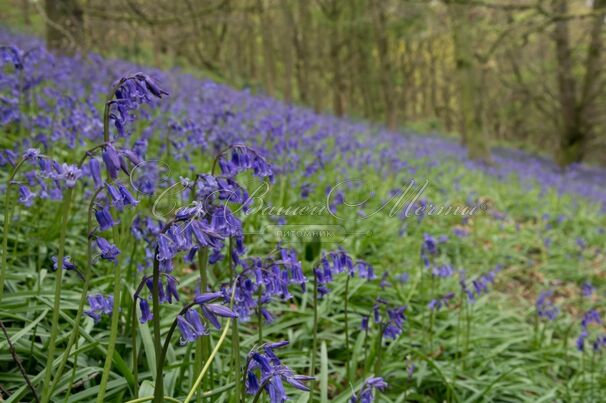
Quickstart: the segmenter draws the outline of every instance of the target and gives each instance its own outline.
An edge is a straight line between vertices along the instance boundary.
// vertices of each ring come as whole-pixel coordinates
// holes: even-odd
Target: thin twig
[[[8,344],[9,350],[12,356],[13,360],[17,365],[30,390],[31,390],[36,402],[39,403],[40,401],[39,397],[24,368],[16,353],[15,349],[12,343],[5,327],[2,321],[0,319],[0,326],[6,338]]]

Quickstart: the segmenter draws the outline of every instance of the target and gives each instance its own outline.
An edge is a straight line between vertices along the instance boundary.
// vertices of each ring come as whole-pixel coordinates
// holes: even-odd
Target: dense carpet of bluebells
[[[604,308],[606,174],[580,165],[560,171],[549,161],[509,150],[495,150],[495,164],[486,166],[466,159],[463,147],[440,137],[390,133],[379,127],[326,116],[180,73],[160,71],[96,56],[58,57],[48,53],[37,39],[0,32],[0,102],[3,239],[0,279],[0,317],[4,336],[0,341],[0,393],[5,401],[131,401],[334,401],[338,402],[407,401],[601,401],[606,387]]]

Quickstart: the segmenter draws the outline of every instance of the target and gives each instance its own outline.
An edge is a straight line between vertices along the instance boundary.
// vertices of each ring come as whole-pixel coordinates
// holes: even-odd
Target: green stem
[[[202,370],[195,381],[186,398],[183,403],[189,403],[193,397],[193,396],[209,368],[214,358],[218,352],[221,346],[225,340],[228,331],[230,327],[231,321],[228,320],[226,323],[222,333],[215,347],[211,353],[208,360],[205,364]],[[230,309],[233,305],[235,294],[235,288],[236,282],[234,281],[232,285],[232,291],[230,301]]]
[[[24,162],[26,160],[20,159],[13,169],[8,179],[7,185],[5,190],[4,205],[3,241],[2,242],[2,265],[0,271],[0,301],[2,300],[4,291],[4,285],[7,265],[8,245],[8,235],[10,224],[10,217],[12,216],[13,208],[10,198],[10,193],[12,182],[18,171]]]
[[[153,283],[152,290],[153,312],[153,319],[152,319],[154,330],[154,346],[156,362],[156,370],[154,394],[154,403],[162,403],[163,395],[163,371],[161,359],[162,347],[161,343],[160,314],[159,287],[159,281],[160,277],[159,268],[159,263],[157,256],[158,251],[156,249],[153,267]]]
[[[199,373],[203,365],[208,359],[210,352],[210,341],[209,336],[202,336],[196,342],[196,358],[194,362],[194,373]],[[208,257],[208,247],[203,247],[198,254],[198,265],[200,276],[200,293],[204,293],[207,292],[208,286],[208,275],[207,271]],[[210,389],[209,379],[205,377],[203,384],[203,389]],[[202,395],[198,390],[197,397],[197,402],[203,402]]]
[[[311,361],[311,365],[309,371],[309,376],[315,377],[316,361],[316,356],[318,345],[318,339],[317,335],[318,331],[318,286],[317,277],[312,270],[313,280],[313,337],[312,342]],[[314,383],[313,379],[310,383],[311,385],[310,390],[310,401],[313,401],[314,395]]]
[[[257,315],[258,337],[258,343],[262,345],[263,339],[263,317],[261,308],[262,300],[262,287],[260,283],[258,286],[259,287],[258,291],[257,304]]]
[[[47,360],[43,385],[42,389],[43,393],[41,401],[45,403],[50,400],[51,393],[50,384],[55,351],[56,347],[56,341],[59,329],[59,319],[62,281],[63,263],[65,248],[65,240],[69,215],[73,192],[73,188],[69,188],[65,191],[62,209],[62,223],[60,233],[59,246],[57,260],[57,267],[55,279],[55,288],[52,321],[51,332],[47,352]]]
[[[136,300],[133,300],[133,302],[131,305],[131,342],[132,346],[133,374],[135,380],[135,384],[133,394],[134,396],[138,396],[138,363],[137,340],[137,328],[138,326],[137,321],[137,317]]]
[[[382,360],[382,342],[383,332],[384,330],[382,325],[379,325],[376,344],[376,356],[375,360],[374,373],[376,374],[380,374],[381,372]]]
[[[350,276],[347,272],[346,279],[345,288],[344,311],[344,323],[345,341],[346,357],[345,355],[346,365],[346,377],[348,381],[351,381],[350,356],[350,344],[348,328],[348,310],[349,290],[349,286]]]
[[[87,298],[87,294],[92,274],[92,241],[90,235],[87,240],[87,261],[85,269],[83,287],[75,320],[76,323],[80,323],[84,308]],[[55,372],[55,376],[50,388],[49,395],[51,395],[60,379],[72,348],[77,341],[79,334],[79,327],[77,326],[73,328],[67,347],[64,352],[59,366]],[[89,204],[88,213],[87,230],[87,234],[91,234],[93,227],[93,209],[95,201],[102,188],[98,188],[93,195]],[[74,368],[76,365],[76,361],[74,361]]]
[[[257,402],[261,396],[263,391],[267,385],[271,377],[268,377],[260,386],[258,390],[254,396],[252,403],[257,403]]]
[[[120,314],[120,298],[122,283],[121,275],[122,276],[121,264],[116,261],[114,268],[114,277],[112,280],[114,283],[114,289],[113,293],[114,301],[112,312],[110,334],[110,338],[108,343],[107,354],[97,398],[97,403],[103,403],[105,392],[109,378],[113,356],[115,350],[118,333],[118,329]]]
[[[238,318],[232,318],[233,325],[232,332],[232,359],[234,375],[235,389],[234,396],[236,403],[239,399],[243,399],[243,389],[241,386],[241,367],[240,356],[239,337]],[[230,236],[229,245],[229,263],[233,286],[235,290],[236,284],[236,273],[232,257],[233,251],[233,240]]]
[[[366,379],[366,374],[368,371],[368,345],[369,331],[370,330],[366,329],[363,344],[364,352],[364,356],[362,378]]]
[[[464,371],[465,367],[465,363],[468,357],[469,349],[470,336],[471,326],[471,305],[470,303],[466,303],[466,324],[465,339],[464,354],[464,358],[462,361],[462,368]]]

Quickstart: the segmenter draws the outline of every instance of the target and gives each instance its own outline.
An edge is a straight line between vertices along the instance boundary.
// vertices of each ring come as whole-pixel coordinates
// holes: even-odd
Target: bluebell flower
[[[462,292],[466,294],[469,302],[475,302],[476,298],[480,296],[480,295],[489,291],[488,285],[494,283],[495,278],[497,273],[501,271],[502,267],[497,265],[494,269],[486,273],[479,276],[471,282],[473,289],[468,286],[466,278],[466,274],[464,270],[459,270],[459,282]]]
[[[373,319],[374,323],[380,323],[381,321],[380,309],[380,305],[377,303],[376,302],[373,306]]]
[[[407,365],[407,377],[409,382],[411,381],[415,371],[416,367],[416,366],[413,362],[409,362]],[[409,361],[408,358],[407,361]]]
[[[53,179],[61,181],[64,181],[67,188],[73,188],[78,180],[82,175],[82,171],[76,166],[63,163],[61,167],[58,171],[58,173],[53,176]]]
[[[372,266],[366,262],[359,260],[354,263],[353,259],[349,256],[343,248],[339,248],[338,250],[332,251],[327,254],[323,252],[319,264],[313,270],[318,286],[319,295],[322,296],[329,292],[327,285],[333,281],[333,276],[346,271],[348,275],[353,277],[357,271],[360,277],[371,280],[376,278]]]
[[[589,282],[584,282],[581,287],[582,296],[587,298],[591,297],[595,290],[595,289],[591,283]]]
[[[207,293],[197,294],[194,298],[194,303],[199,306],[205,319],[217,329],[222,327],[217,317],[237,318],[238,314],[226,306],[215,303],[209,303],[222,298],[225,301],[229,301],[230,297],[223,292],[213,292],[211,293]]]
[[[271,403],[284,403],[288,398],[283,382],[284,381],[299,390],[306,391],[310,390],[304,383],[314,379],[313,377],[298,375],[285,365],[281,361],[274,353],[274,349],[282,347],[288,344],[288,341],[274,343],[268,343],[253,349],[249,352],[245,370],[246,374],[245,388],[247,393],[251,395],[257,394],[261,387],[266,392]]]
[[[38,149],[34,148],[29,148],[23,153],[23,157],[21,157],[25,160],[35,160],[40,157],[40,152]]]
[[[102,314],[108,315],[112,313],[114,300],[112,295],[105,297],[101,294],[97,294],[95,295],[89,295],[87,298],[90,306],[90,310],[86,311],[85,310],[85,314],[92,318],[96,323],[100,321]]]
[[[159,234],[157,238],[158,251],[157,256],[158,261],[164,261],[171,260],[175,255],[170,238],[164,234]]]
[[[19,202],[23,204],[23,205],[27,207],[31,207],[35,198],[35,194],[30,191],[29,187],[28,187],[24,185],[20,185],[19,188]]]
[[[205,304],[220,298],[224,295],[220,292],[215,292],[213,293],[209,293],[199,294],[195,296],[194,301],[195,303],[200,305]]]
[[[379,285],[381,289],[385,289],[386,287],[390,286],[390,284],[388,280],[389,276],[389,274],[386,270],[385,272],[383,272],[381,280],[379,284]]]
[[[449,265],[448,264],[444,264],[433,268],[432,273],[433,276],[441,278],[447,278],[452,276],[455,272],[453,268]]]
[[[587,246],[587,244],[583,238],[579,237],[577,237],[576,240],[576,242],[580,249],[585,249]]]
[[[429,310],[436,311],[440,310],[443,306],[447,306],[450,300],[454,297],[454,292],[450,292],[438,298],[434,299],[429,302],[427,306]]]
[[[120,156],[114,147],[110,143],[105,146],[102,154],[102,158],[106,168],[108,174],[112,179],[116,179],[121,168]]]
[[[437,243],[435,239],[430,235],[426,233],[423,236],[422,251],[425,252],[430,255],[436,255],[438,252]]]
[[[357,260],[354,265],[354,267],[358,274],[360,278],[369,280],[373,280],[376,279],[376,276],[372,265],[362,260]],[[353,272],[351,270],[349,274],[353,276]]]
[[[71,257],[69,256],[64,256],[63,261],[63,269],[68,271],[77,270],[77,268],[71,261]],[[53,263],[53,271],[56,271],[58,268],[58,260],[57,256],[53,256],[52,255],[51,260]]]
[[[122,196],[119,191],[113,184],[108,183],[104,186],[106,186],[107,193],[109,194],[112,204],[117,210],[121,211],[124,205],[122,198]]]
[[[24,66],[22,60],[23,56],[23,52],[18,48],[14,46],[0,46],[0,61],[7,62],[11,63],[16,70],[23,70]]]
[[[118,188],[124,205],[136,206],[138,204],[138,200],[136,200],[127,188],[123,185],[119,183],[118,184]]]
[[[579,351],[584,351],[585,341],[586,339],[589,335],[587,330],[585,329],[583,329],[580,334],[576,341],[576,346]]]
[[[101,258],[106,260],[110,260],[117,264],[117,257],[120,253],[120,250],[114,245],[109,242],[104,238],[100,237],[97,237],[96,240],[97,247],[99,248]]]
[[[366,331],[369,329],[369,318],[367,315],[363,315],[361,321],[361,330]]]
[[[455,227],[453,230],[453,234],[459,238],[463,238],[468,236],[469,235],[469,231],[463,227]]]
[[[169,93],[159,87],[157,83],[149,76],[145,74],[141,73],[137,73],[135,76],[137,79],[145,83],[146,88],[157,98],[162,98],[163,95],[169,95]]]
[[[593,323],[594,324],[600,325],[603,323],[599,313],[596,309],[591,309],[585,313],[581,322],[581,326],[586,329],[589,325]]]
[[[585,313],[581,322],[581,333],[576,342],[577,349],[580,351],[584,351],[585,340],[589,337],[589,327],[591,324],[600,325],[600,327],[603,323],[599,313],[596,309],[591,309]],[[598,338],[593,341],[594,348],[600,348],[602,341],[598,335]]]
[[[115,225],[116,223],[111,215],[108,207],[103,207],[100,209],[95,210],[95,217],[99,225],[99,230],[104,231],[109,229]]]
[[[559,310],[550,299],[553,294],[553,290],[542,291],[538,297],[536,303],[537,315],[541,318],[547,319],[552,321],[558,316]]]
[[[399,306],[401,307],[387,308],[386,310],[388,319],[384,327],[383,334],[384,337],[395,340],[402,332],[404,324],[406,317],[404,314],[408,306]]]
[[[149,304],[147,300],[143,298],[139,298],[139,305],[141,313],[140,323],[144,324],[153,319],[153,315],[151,312]]]
[[[371,403],[375,401],[375,390],[383,391],[389,386],[382,377],[369,377],[363,384],[360,390],[357,395],[355,393],[350,399],[350,403]]]
[[[403,284],[408,282],[409,280],[409,274],[405,272],[398,275],[396,275],[396,279],[401,283]]]
[[[167,274],[168,275],[165,275],[167,281],[165,282],[167,283],[166,288],[166,294],[168,301],[168,303],[172,303],[172,298],[173,298],[177,301],[179,301],[179,296],[177,288],[177,283],[176,279],[172,276]]]
[[[195,328],[193,324],[188,321],[184,315],[177,315],[177,325],[181,335],[180,343],[183,345],[188,343],[193,342],[199,337],[204,335],[204,333],[198,333],[198,329]],[[194,312],[196,311],[188,310],[188,312]]]
[[[228,177],[232,177],[245,170],[252,169],[254,175],[262,178],[266,177],[273,181],[273,171],[271,166],[256,150],[244,145],[235,145],[231,147],[231,159],[226,155],[221,155],[218,161],[220,167],[223,174]]]
[[[103,185],[103,181],[101,175],[100,166],[99,162],[96,158],[92,157],[89,161],[88,168],[89,166],[89,171],[94,183],[95,187],[95,188],[100,189]]]

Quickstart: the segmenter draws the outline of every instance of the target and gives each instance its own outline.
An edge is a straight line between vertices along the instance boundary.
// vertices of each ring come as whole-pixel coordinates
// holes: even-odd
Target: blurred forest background
[[[61,52],[93,51],[165,68],[180,67],[241,88],[248,88],[323,112],[380,122],[392,129],[406,128],[459,135],[472,157],[490,161],[490,146],[506,144],[551,155],[563,166],[580,161],[606,163],[606,100],[604,62],[606,0],[202,0],[1,0],[0,19],[8,26],[45,36],[50,47]]]

